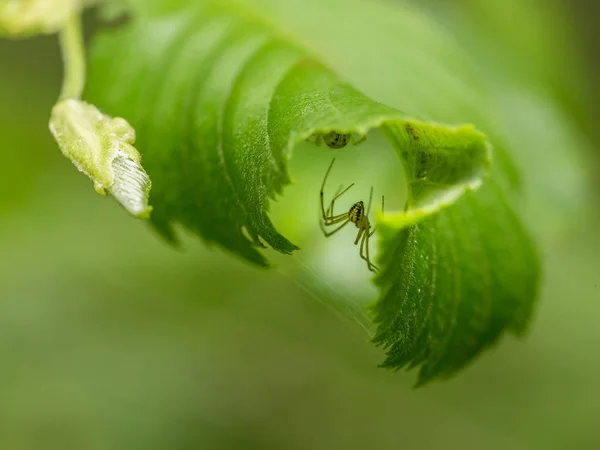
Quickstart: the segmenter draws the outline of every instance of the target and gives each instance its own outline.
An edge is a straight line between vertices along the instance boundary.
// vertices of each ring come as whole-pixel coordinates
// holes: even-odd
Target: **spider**
[[[329,148],[336,149],[340,149],[346,146],[350,141],[353,145],[357,145],[366,140],[366,135],[359,135],[362,136],[358,139],[350,133],[339,133],[335,131],[331,131],[326,133],[316,133],[312,136],[306,139],[309,142],[313,143],[319,147],[323,141]]]
[[[374,272],[378,270],[377,266],[371,263],[369,253],[369,238],[375,233],[377,226],[371,230],[371,225],[368,218],[373,192],[373,188],[371,187],[369,202],[367,207],[366,212],[362,201],[353,204],[348,212],[336,215],[333,213],[335,201],[350,189],[355,184],[353,183],[341,191],[341,185],[330,202],[327,210],[325,210],[324,201],[324,187],[329,174],[335,161],[334,157],[324,177],[320,192],[320,201],[322,216],[322,221],[320,224],[325,237],[329,237],[344,227],[349,223],[354,223],[359,230],[354,243],[356,245],[360,242],[360,257],[367,262],[367,266],[370,271]],[[341,225],[331,231],[327,231],[325,227],[337,224],[341,222]],[[384,198],[382,195],[382,213],[384,208]],[[366,246],[366,257],[363,252]]]

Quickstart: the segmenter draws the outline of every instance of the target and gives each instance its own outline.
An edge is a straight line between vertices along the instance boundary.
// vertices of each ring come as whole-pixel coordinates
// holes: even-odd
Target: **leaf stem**
[[[80,98],[84,89],[86,74],[86,65],[83,41],[81,19],[80,14],[73,14],[69,19],[61,30],[59,36],[63,61],[64,71],[62,88],[60,96],[60,100],[69,98],[76,99]]]

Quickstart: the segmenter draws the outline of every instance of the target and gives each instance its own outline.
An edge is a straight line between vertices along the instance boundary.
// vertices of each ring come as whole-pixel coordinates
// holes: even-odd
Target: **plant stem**
[[[81,96],[85,85],[86,69],[86,65],[83,41],[81,19],[80,14],[73,14],[62,29],[59,36],[63,61],[64,70],[62,90],[60,95],[60,99],[73,98],[78,100]]]

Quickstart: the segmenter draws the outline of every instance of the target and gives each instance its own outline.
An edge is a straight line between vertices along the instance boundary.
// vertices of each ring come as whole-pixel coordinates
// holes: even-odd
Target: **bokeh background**
[[[182,251],[169,247],[148,226],[127,216],[113,200],[95,195],[90,183],[61,155],[47,130],[48,114],[60,90],[61,70],[58,42],[52,36],[0,43],[0,448],[9,450],[36,449],[483,449],[596,449],[600,447],[600,271],[598,119],[600,36],[595,23],[600,9],[595,1],[510,0],[500,2],[412,0],[448,31],[479,61],[481,72],[535,92],[519,109],[498,111],[498,121],[513,117],[530,122],[531,165],[559,144],[565,153],[552,173],[530,170],[532,198],[557,200],[533,204],[527,215],[528,225],[538,240],[545,267],[542,295],[530,335],[520,342],[509,337],[454,379],[413,391],[414,373],[392,373],[376,367],[383,354],[368,342],[365,331],[331,309],[312,285],[289,274],[295,269],[263,272],[187,236]],[[318,183],[329,160],[307,145],[296,152],[291,166],[297,182],[272,213],[292,237],[319,232],[312,209],[305,220],[301,214],[309,183]],[[340,163],[341,172],[360,163],[365,190],[371,177],[393,177],[395,169],[384,175],[356,147]],[[323,261],[317,269],[351,279],[363,275],[353,256]],[[517,20],[537,40],[526,71],[521,63],[524,44],[511,32]],[[323,255],[340,246],[351,247],[351,232],[320,247]],[[560,59],[568,52],[576,52],[583,64]],[[393,168],[394,156],[381,151],[377,156]],[[381,142],[377,135],[368,138],[367,148],[377,149]],[[313,281],[326,277],[310,268]],[[301,255],[290,267],[305,267]]]

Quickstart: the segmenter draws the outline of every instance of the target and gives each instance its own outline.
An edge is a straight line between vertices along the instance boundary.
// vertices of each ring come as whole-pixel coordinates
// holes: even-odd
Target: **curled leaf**
[[[452,128],[408,119],[401,128],[396,124],[390,124],[383,130],[400,153],[408,184],[408,196],[405,211],[383,214],[379,219],[398,228],[414,225],[422,219],[452,204],[464,194],[481,186],[484,175],[491,165],[492,149],[485,136],[470,125]]]
[[[537,254],[528,235],[502,190],[502,179],[484,178],[491,164],[491,144],[472,125],[450,126],[414,118],[441,117],[456,125],[478,116],[464,113],[459,106],[470,90],[461,88],[463,66],[447,58],[445,39],[441,39],[412,11],[402,6],[382,10],[373,3],[350,0],[308,0],[301,2],[274,0],[219,0],[177,4],[168,0],[147,0],[140,15],[123,29],[106,33],[94,41],[90,88],[85,93],[107,112],[128,118],[138,131],[146,167],[152,178],[153,225],[173,242],[179,225],[253,263],[268,266],[264,246],[289,255],[298,247],[279,232],[269,213],[270,201],[280,196],[291,181],[287,163],[297,143],[329,133],[366,135],[371,128],[383,131],[404,166],[408,191],[406,208],[377,217],[380,232],[378,265],[381,270],[374,279],[380,295],[372,310],[377,331],[373,340],[386,351],[385,367],[394,369],[420,367],[419,383],[452,376],[507,331],[519,334],[526,329],[536,294],[539,269]],[[331,49],[329,42],[344,41],[356,31],[343,28],[360,22],[365,40],[362,55],[377,54],[393,42],[397,57],[384,59],[396,73],[392,89],[402,93],[393,107],[371,99],[348,82],[348,75],[331,69],[342,53]],[[444,105],[455,114],[422,114],[421,105]],[[362,70],[372,71],[371,61],[361,61]],[[385,36],[383,22],[394,23]],[[382,79],[390,75],[381,69],[376,76]],[[322,31],[327,38],[312,40]],[[293,208],[289,214],[304,214]],[[323,24],[316,33],[315,22]],[[451,101],[444,102],[443,91]]]
[[[78,169],[92,179],[96,191],[103,195],[108,191],[130,213],[141,218],[147,218],[151,210],[147,203],[151,185],[150,180],[141,164],[141,156],[132,144],[135,142],[135,131],[125,119],[109,117],[102,113],[93,105],[74,99],[65,99],[56,104],[52,111],[50,122],[50,130],[64,155],[68,157]]]

